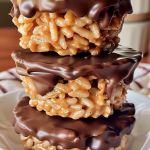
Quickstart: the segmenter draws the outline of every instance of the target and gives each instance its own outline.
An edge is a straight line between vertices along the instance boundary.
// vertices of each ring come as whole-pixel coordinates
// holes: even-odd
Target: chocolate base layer
[[[86,119],[73,120],[68,118],[55,117],[51,117],[47,116],[42,112],[37,111],[29,106],[29,97],[24,97],[17,105],[14,110],[15,121],[14,122],[15,131],[19,134],[21,134],[26,137],[29,136],[33,136],[42,141],[46,140],[50,142],[51,145],[57,146],[59,145],[65,149],[78,148],[84,150],[89,147],[93,150],[107,150],[112,147],[116,147],[120,145],[121,139],[123,135],[130,134],[134,124],[135,120],[134,115],[135,111],[134,104],[126,103],[110,117],[106,119],[102,117],[95,119],[90,118]]]
[[[61,80],[73,80],[79,77],[95,76],[98,79],[105,79],[109,81],[106,88],[106,93],[108,97],[110,97],[113,89],[122,81],[126,84],[130,84],[132,82],[134,71],[138,64],[141,59],[141,53],[129,48],[123,47],[117,47],[113,52],[109,54],[105,52],[99,56],[92,56],[88,54],[80,54],[72,57],[68,56],[63,56],[65,57],[60,56],[55,53],[45,52],[47,53],[33,53],[27,50],[20,50],[13,52],[12,57],[16,64],[17,68],[17,72],[22,76],[26,76],[31,78],[38,92],[42,95],[44,95],[53,89],[56,84]]]
[[[32,136],[25,137],[21,135],[20,134],[20,138],[23,145],[25,149],[26,150],[83,150],[83,149],[76,148],[70,149],[65,149],[60,146],[55,146],[51,145],[48,141],[41,141],[36,138]],[[128,137],[129,137],[128,135],[124,135],[121,139],[120,145],[118,147],[112,148],[114,147],[107,149],[110,150],[127,150],[129,144],[128,143]],[[85,150],[93,150],[90,148],[86,148]]]
[[[91,17],[93,20],[98,21],[101,27],[105,27],[109,25],[114,15],[120,16],[120,18],[126,14],[131,13],[132,13],[132,8],[130,0],[63,0],[59,1],[55,0],[29,0],[11,0],[13,4],[13,10],[12,8],[11,15],[14,16],[19,16],[19,14],[22,14],[27,17],[32,17],[35,15],[36,11],[47,11],[52,13],[53,12],[58,12],[62,13],[67,11],[68,9],[73,11],[76,15],[80,17],[87,16]]]

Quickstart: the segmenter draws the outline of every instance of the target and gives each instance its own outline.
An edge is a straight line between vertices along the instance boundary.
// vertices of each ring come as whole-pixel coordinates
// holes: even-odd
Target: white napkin
[[[21,84],[21,82],[17,73],[16,74],[16,70],[17,69],[13,68],[8,70],[4,72],[1,72],[0,75],[0,95],[2,95],[9,92],[19,89],[22,89],[23,88]]]
[[[23,90],[15,90],[12,92],[10,92],[6,94],[0,96],[0,150],[21,150],[23,149],[21,144],[20,141],[19,137],[15,132],[13,126],[13,112],[12,114],[13,109],[15,106],[17,102],[24,94]]]
[[[134,79],[130,87],[131,87],[131,89],[142,94],[146,95],[150,97],[150,64],[146,64],[142,63],[144,64],[141,63],[137,68],[134,75]]]

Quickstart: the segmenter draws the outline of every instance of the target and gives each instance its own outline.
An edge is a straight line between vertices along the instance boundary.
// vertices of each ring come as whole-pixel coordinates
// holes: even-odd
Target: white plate
[[[130,102],[134,103],[136,107],[136,116],[137,120],[133,131],[132,134],[130,145],[128,150],[150,150],[150,99],[142,95],[136,93],[132,91],[129,91],[128,93],[127,100]],[[0,150],[22,150],[23,148],[21,144],[18,136],[14,131],[12,124],[13,120],[13,116],[12,111],[17,102],[24,94],[22,90],[19,90],[0,96]]]

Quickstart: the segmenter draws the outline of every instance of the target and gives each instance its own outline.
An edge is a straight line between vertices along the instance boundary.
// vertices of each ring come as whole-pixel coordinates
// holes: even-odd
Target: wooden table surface
[[[10,68],[15,66],[15,65],[12,59],[11,60],[11,55],[12,51],[19,49],[18,42],[19,44],[19,36],[20,36],[16,29],[17,28],[1,28],[0,31],[0,71],[6,70]],[[142,62],[149,63],[150,63],[150,56],[148,56],[143,58]]]
[[[12,67],[14,67],[15,64],[14,63],[12,59],[11,60],[11,55],[12,51],[17,50],[15,49],[19,49],[18,42],[19,44],[19,34],[16,29],[12,28],[1,28],[0,31],[0,71],[2,71],[8,69]]]

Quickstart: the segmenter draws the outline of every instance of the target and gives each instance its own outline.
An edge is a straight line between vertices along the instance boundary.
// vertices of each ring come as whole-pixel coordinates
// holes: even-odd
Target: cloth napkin
[[[130,87],[130,89],[131,89],[137,92],[145,95],[149,97],[150,97],[150,64],[147,64],[141,63],[137,68],[134,74],[134,79]],[[20,80],[15,68],[13,68],[6,71],[0,73],[0,95],[2,95],[6,93],[11,92],[11,91],[23,88],[22,83],[21,85],[21,80]]]
[[[134,79],[130,87],[131,89],[137,92],[148,96],[149,98],[150,96],[150,64],[147,64],[141,63],[137,68],[135,71],[134,75]]]

